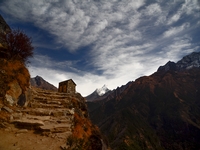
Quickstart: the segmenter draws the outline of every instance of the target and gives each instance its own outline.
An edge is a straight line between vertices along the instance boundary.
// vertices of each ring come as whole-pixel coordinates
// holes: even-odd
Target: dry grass
[[[95,145],[96,147],[96,142],[94,142],[94,137],[96,138],[102,139],[102,136],[100,132],[98,127],[92,124],[89,118],[84,115],[84,111],[87,109],[86,105],[84,106],[80,104],[83,104],[75,99],[73,99],[72,102],[74,107],[77,109],[75,114],[74,115],[74,126],[72,134],[73,135],[69,137],[67,141],[68,145],[70,145],[71,149],[73,150],[78,149],[83,150],[87,150],[94,149]],[[98,143],[97,146],[98,147],[99,147]]]
[[[26,88],[30,86],[29,85],[30,76],[29,72],[25,66],[21,61],[17,60],[8,60],[10,61],[3,59],[0,60],[1,61],[0,63],[1,77],[5,78],[4,79],[4,85],[7,86],[9,82],[10,83],[14,81],[14,80],[18,80],[17,81],[24,92]]]
[[[75,123],[75,124],[73,132],[73,136],[77,138],[87,138],[91,136],[92,132],[93,125],[91,123],[89,119],[81,117],[77,114],[75,113],[74,117]]]

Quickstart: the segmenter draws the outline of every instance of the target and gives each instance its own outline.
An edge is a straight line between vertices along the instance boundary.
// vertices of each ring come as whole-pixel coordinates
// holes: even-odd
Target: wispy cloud
[[[56,61],[51,58],[50,57],[46,55],[41,55],[38,54],[34,55],[34,57],[30,59],[31,63],[30,65],[32,66],[39,67],[45,68],[48,69],[55,68],[55,70],[65,70],[69,72],[80,73],[80,70],[79,70],[74,67],[78,61],[77,60],[71,61],[68,60],[64,61]]]
[[[176,27],[171,27],[170,29],[163,33],[163,36],[166,38],[173,36],[179,33],[184,30],[185,30],[190,27],[190,24],[188,23],[184,23],[183,25]]]
[[[173,39],[173,42],[162,49],[162,53],[165,54],[166,57],[171,58],[171,60],[175,61],[175,62],[179,60],[180,58],[176,56],[180,56],[182,57],[197,50],[198,50],[199,47],[194,45],[193,46],[191,42],[192,40],[193,39],[188,36],[186,34],[185,36],[176,38]]]
[[[111,27],[116,27],[120,24],[127,24],[128,19],[131,14],[134,16],[134,12],[144,4],[143,0],[117,2],[113,1],[102,2],[90,1],[77,2],[75,1],[25,1],[22,0],[18,1],[8,1],[4,2],[4,7],[1,7],[1,9],[10,14],[22,20],[27,21],[34,22],[35,25],[48,31],[57,37],[58,42],[64,44],[72,50],[76,50],[78,47],[83,46],[90,44],[94,42],[103,36],[109,31],[109,32],[113,31]]]
[[[86,65],[90,65],[93,70],[88,73],[87,71],[79,68],[83,66],[76,67],[80,64],[77,59],[73,60],[59,61],[52,58],[48,52],[45,56],[39,53],[35,57],[32,61],[31,71],[33,75],[44,75],[53,82],[58,80],[72,77],[79,82],[80,86],[93,89],[100,84],[106,84],[112,88],[125,83],[142,75],[148,75],[155,71],[158,67],[170,60],[176,60],[188,53],[198,50],[197,43],[194,43],[193,37],[194,30],[200,30],[200,27],[196,24],[200,18],[199,11],[199,4],[198,0],[182,0],[172,1],[158,0],[154,1],[136,0],[128,0],[120,1],[112,0],[98,1],[90,0],[86,1],[70,0],[65,1],[59,0],[9,0],[4,0],[0,6],[0,10],[9,15],[25,23],[28,22],[54,36],[54,41],[50,42],[56,42],[60,47],[64,47],[71,52],[79,54],[77,51],[88,51]],[[34,43],[39,46],[47,48],[49,47],[42,44],[42,39],[40,38]],[[45,68],[47,73],[42,72]],[[88,46],[89,49],[82,48]]]

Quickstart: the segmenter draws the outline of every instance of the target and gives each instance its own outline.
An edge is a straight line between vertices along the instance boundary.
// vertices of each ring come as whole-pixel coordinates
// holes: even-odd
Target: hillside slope
[[[130,149],[139,150],[143,149],[162,150],[176,150],[199,149],[200,145],[199,141],[200,137],[200,67],[193,67],[189,69],[179,69],[178,71],[172,67],[171,69],[161,69],[152,75],[139,78],[134,82],[133,82],[120,94],[116,96],[109,96],[103,100],[98,102],[88,102],[88,107],[90,111],[90,116],[93,122],[98,125],[101,130],[108,138],[112,149]]]

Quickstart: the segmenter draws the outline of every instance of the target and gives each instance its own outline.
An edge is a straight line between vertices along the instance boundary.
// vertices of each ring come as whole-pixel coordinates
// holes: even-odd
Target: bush
[[[1,33],[0,36],[2,46],[0,47],[0,51],[1,57],[5,58],[6,59],[18,59],[25,63],[26,61],[27,63],[28,58],[33,56],[33,52],[34,48],[32,45],[32,41],[31,38],[26,35],[22,30],[18,29],[16,30],[12,30],[9,32],[5,34],[6,33]]]

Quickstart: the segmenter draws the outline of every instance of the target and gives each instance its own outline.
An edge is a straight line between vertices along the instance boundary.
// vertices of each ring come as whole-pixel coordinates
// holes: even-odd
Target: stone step
[[[15,119],[18,120],[38,120],[43,121],[45,125],[50,124],[60,124],[58,123],[72,124],[72,122],[73,122],[71,117],[61,117],[45,116],[41,116],[29,115],[28,114],[24,115],[21,119]]]
[[[22,126],[23,128],[28,127],[26,128],[30,128],[30,126],[33,127],[44,126],[45,125],[43,121],[39,120],[30,119],[22,118],[24,119],[20,119],[11,121],[11,123],[15,124],[19,126]]]
[[[73,96],[63,95],[36,95],[36,94],[32,97],[40,99],[51,99],[49,100],[58,99],[69,99],[73,98]]]
[[[52,92],[50,91],[37,91],[33,94],[41,95],[45,95],[46,96],[50,95],[61,96],[72,96],[72,94],[68,93]]]
[[[27,114],[41,116],[56,116],[54,117],[67,116],[74,115],[74,111],[73,109],[63,108],[52,109],[37,108],[33,108],[29,109],[26,109],[21,111]]]
[[[73,116],[61,116],[57,117],[51,116],[51,119],[49,121],[57,123],[66,123],[73,122]]]
[[[24,118],[32,120],[38,120],[45,121],[49,121],[51,118],[51,116],[38,116],[26,114],[27,115],[23,116],[22,120]]]
[[[29,106],[32,108],[64,108],[64,106],[63,105],[55,104],[47,104],[36,102],[38,103],[32,102],[28,104],[30,105]]]
[[[70,97],[52,97],[48,96],[50,97],[46,96],[34,96],[33,98],[34,100],[47,101],[61,101],[65,100],[70,101],[74,98]]]
[[[65,102],[70,102],[67,100],[62,100],[62,101],[58,100],[47,100],[46,103],[49,104],[60,104],[58,105],[62,104],[63,101]]]
[[[43,132],[59,133],[62,132],[71,131],[71,124],[61,123],[63,124],[51,124],[40,126],[39,125],[39,129]]]
[[[71,100],[69,98],[59,99],[54,99],[46,97],[35,97],[34,96],[33,101],[39,101],[43,103],[48,103],[61,104],[61,102],[64,103],[71,103]]]

